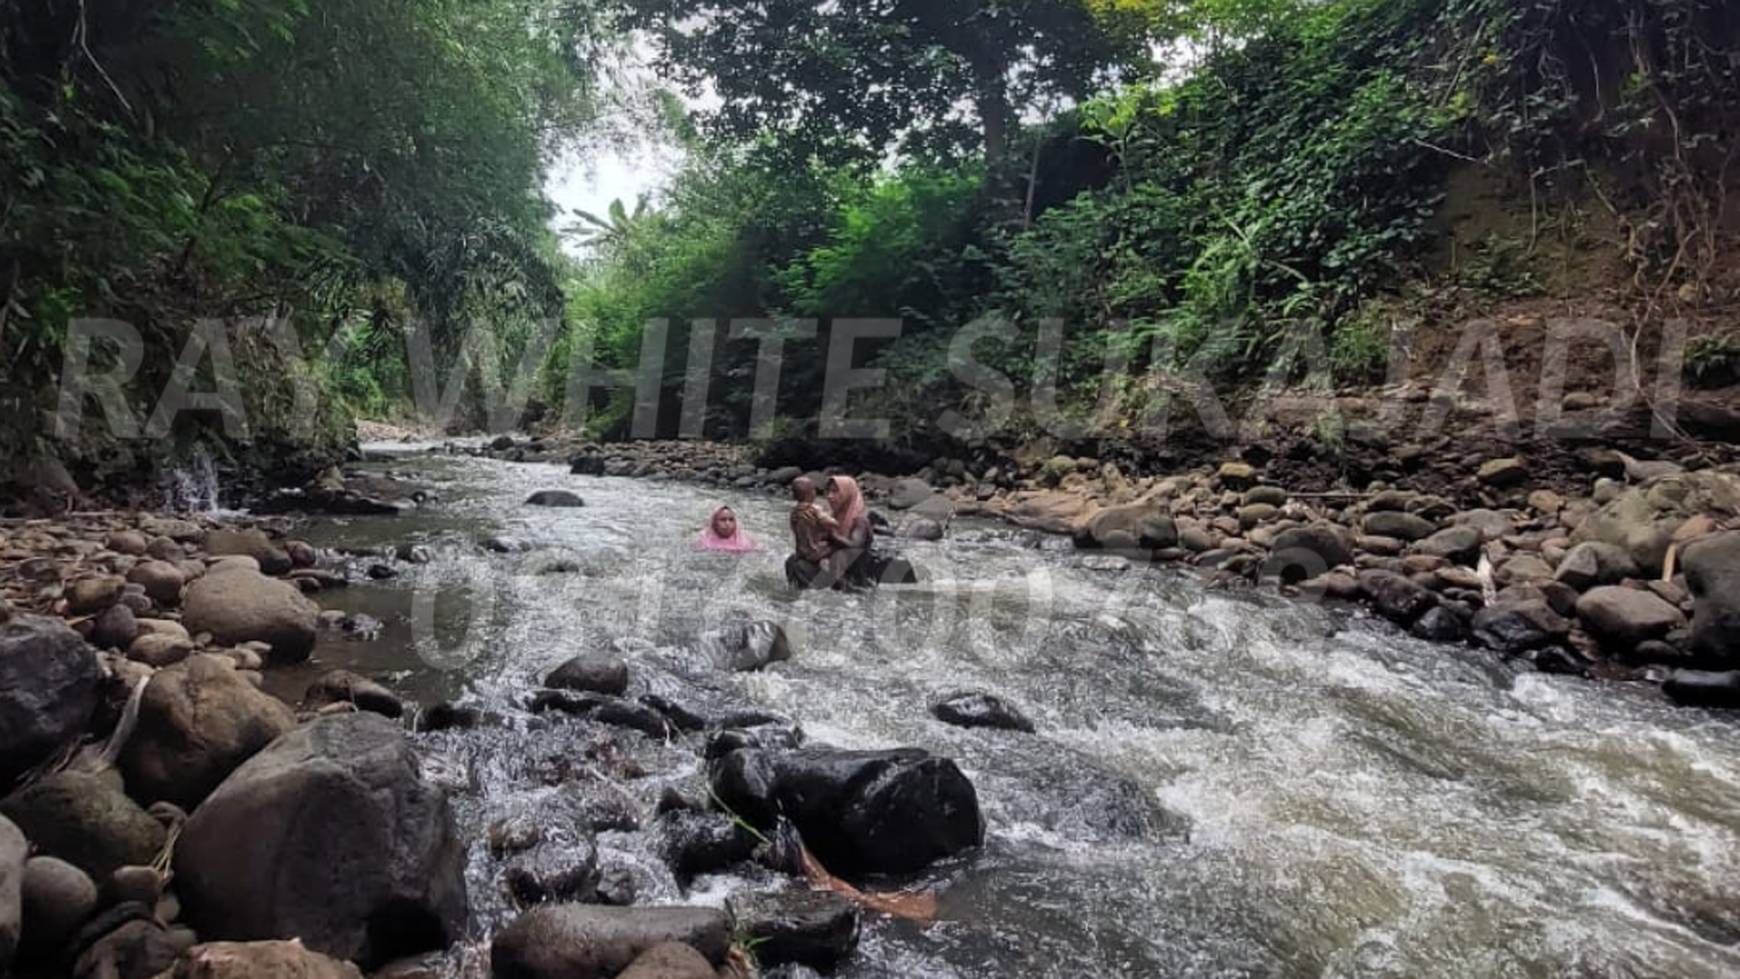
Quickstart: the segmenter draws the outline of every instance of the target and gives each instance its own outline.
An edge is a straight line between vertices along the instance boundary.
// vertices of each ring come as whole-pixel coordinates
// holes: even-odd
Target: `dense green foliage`
[[[315,368],[342,396],[374,409],[406,390],[405,339],[415,322],[445,360],[463,348],[467,324],[481,316],[493,323],[484,354],[505,357],[534,320],[562,311],[561,272],[540,185],[553,134],[573,130],[592,111],[578,39],[586,26],[543,0],[312,3],[307,0],[148,0],[134,4],[0,0],[0,290],[0,338],[11,400],[2,414],[15,428],[0,444],[29,454],[47,380],[59,377],[69,318],[106,316],[132,323],[148,344],[134,396],[148,406],[197,318],[288,317]],[[250,403],[251,440],[270,443],[296,421],[284,357],[263,340],[236,352]],[[332,346],[355,356],[337,366],[317,356],[338,330],[351,331]],[[328,397],[325,431],[342,424],[342,404]],[[216,420],[194,416],[189,439]]]
[[[907,154],[895,168],[816,170],[794,184],[790,166],[764,164],[816,146],[799,125],[814,115],[875,141],[960,97],[875,87],[881,61],[836,78],[810,56],[862,50],[871,27],[817,24],[807,52],[770,70],[747,55],[772,43],[774,26],[728,4],[737,14],[665,41],[687,80],[713,79],[741,98],[720,110],[725,132],[760,135],[756,152],[704,156],[632,246],[601,248],[586,313],[607,323],[606,363],[633,364],[644,317],[790,316],[822,320],[818,339],[789,343],[780,408],[796,424],[816,412],[832,317],[900,317],[906,326],[898,341],[863,341],[859,353],[892,372],[885,389],[858,402],[864,413],[891,413],[898,434],[919,442],[935,435],[935,420],[975,396],[950,370],[947,347],[957,328],[985,316],[1015,324],[1010,338],[981,340],[974,353],[1024,390],[1052,379],[1078,401],[1095,399],[1107,356],[1141,367],[1232,380],[1300,374],[1298,328],[1307,326],[1339,381],[1380,378],[1390,346],[1389,327],[1367,304],[1426,276],[1449,175],[1477,167],[1520,200],[1519,235],[1488,240],[1452,279],[1495,296],[1534,291],[1526,260],[1548,209],[1603,204],[1605,221],[1634,232],[1627,255],[1647,299],[1708,272],[1740,106],[1740,39],[1731,6],[1710,0],[1337,0],[1305,5],[1259,0],[1088,0],[1102,52],[1129,38],[1188,38],[1201,62],[1183,76],[1165,71],[1114,86],[1049,121],[1009,134],[1007,158]],[[737,394],[753,370],[754,343],[720,343],[712,364]],[[1116,409],[1136,417],[1163,389],[1127,374]],[[744,400],[725,398],[718,433],[744,434]],[[935,54],[959,52],[904,21],[900,39]],[[867,89],[913,103],[903,116],[859,100]],[[921,56],[881,41],[878,49],[928,80]],[[1062,344],[1055,370],[1038,344],[1048,322]],[[681,386],[680,358],[668,351],[667,397]],[[625,397],[598,424],[625,432]]]
[[[839,366],[885,368],[887,383],[849,398],[853,414],[890,417],[897,437],[925,443],[951,413],[973,414],[987,399],[956,370],[968,351],[1018,394],[1058,392],[1066,406],[1096,403],[1127,423],[1161,402],[1180,373],[1240,383],[1301,377],[1315,355],[1343,382],[1380,377],[1391,340],[1388,312],[1414,282],[1504,299],[1544,290],[1531,258],[1545,235],[1600,226],[1618,241],[1640,317],[1668,314],[1716,273],[1740,112],[1740,16],[1722,0],[849,0],[825,4],[710,0],[431,0],[421,3],[203,0],[0,0],[0,350],[8,375],[0,446],[29,454],[76,316],[108,316],[134,323],[151,347],[135,393],[143,401],[163,385],[197,318],[288,318],[333,407],[381,413],[429,391],[424,370],[473,369],[497,386],[532,381],[539,406],[607,434],[767,435],[813,425],[851,318],[898,320],[899,336],[873,326]],[[602,45],[648,45],[669,79],[716,98],[694,109],[686,172],[660,196],[556,221],[585,260],[561,256],[540,186],[553,155],[594,119]],[[283,440],[301,417],[287,358],[267,332],[238,339],[256,430],[227,442]],[[1445,259],[1446,193],[1469,172],[1512,195],[1507,213],[1465,251]],[[657,386],[656,425],[631,390],[592,382],[648,360]],[[1731,346],[1706,340],[1690,366],[1705,381],[1732,373]],[[756,392],[772,334],[786,339],[780,389]],[[478,423],[492,393],[474,386],[458,405]],[[1100,384],[1105,362],[1132,365],[1112,391]]]

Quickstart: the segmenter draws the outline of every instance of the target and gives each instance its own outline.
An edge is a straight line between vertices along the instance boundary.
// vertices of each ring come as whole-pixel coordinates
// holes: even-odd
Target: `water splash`
[[[220,512],[220,484],[215,464],[203,445],[194,449],[184,464],[169,471],[163,479],[164,508],[172,512],[187,514],[212,514]]]

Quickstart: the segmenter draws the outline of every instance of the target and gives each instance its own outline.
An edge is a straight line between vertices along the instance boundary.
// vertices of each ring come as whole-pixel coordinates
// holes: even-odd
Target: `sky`
[[[643,147],[594,148],[583,154],[573,154],[551,170],[546,182],[546,193],[559,209],[554,225],[558,230],[572,221],[571,212],[577,208],[603,217],[612,201],[621,199],[631,212],[636,200],[642,194],[653,195],[667,186],[681,164],[681,152],[673,147]],[[571,254],[579,254],[572,242],[564,241],[563,248]]]

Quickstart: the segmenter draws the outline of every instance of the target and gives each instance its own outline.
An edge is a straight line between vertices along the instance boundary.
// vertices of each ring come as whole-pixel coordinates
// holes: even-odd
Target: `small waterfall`
[[[214,513],[220,510],[219,481],[215,465],[208,451],[202,446],[196,446],[183,464],[167,472],[162,481],[164,496],[164,508],[172,512],[191,514],[202,513]]]

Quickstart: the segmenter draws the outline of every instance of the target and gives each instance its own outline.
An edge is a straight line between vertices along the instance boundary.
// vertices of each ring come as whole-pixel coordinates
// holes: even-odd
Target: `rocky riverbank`
[[[629,695],[631,665],[615,653],[589,652],[553,671],[512,718],[449,705],[407,703],[381,683],[344,671],[326,671],[294,705],[263,692],[267,672],[308,660],[320,629],[343,628],[343,614],[318,607],[323,593],[391,574],[392,562],[426,559],[414,552],[354,559],[295,540],[293,523],[100,511],[0,523],[0,975],[97,979],[390,976],[631,977],[801,976],[836,965],[855,948],[862,907],[890,908],[832,878],[911,873],[982,843],[984,825],[973,786],[950,761],[915,749],[849,753],[809,743],[792,723],[737,705]],[[480,925],[479,906],[502,902],[467,883],[471,857],[449,798],[472,776],[442,778],[429,737],[458,753],[492,731],[572,748],[577,760],[545,781],[607,790],[596,808],[569,796],[568,818],[499,819],[489,827],[485,873],[506,899],[510,919],[494,938],[486,966],[466,938],[501,925],[494,912]],[[644,833],[679,882],[750,861],[794,875],[791,887],[732,908],[638,908],[635,883],[602,859],[595,832]],[[695,637],[718,671],[756,671],[793,654],[779,625],[753,622]],[[406,502],[417,490],[389,479],[326,477],[315,503]],[[970,704],[957,723],[986,723]]]
[[[1552,672],[1659,682],[1680,703],[1740,707],[1740,508],[1740,467],[1695,449],[1683,459],[1640,458],[1612,448],[1547,442],[1497,457],[1447,441],[1342,460],[1337,485],[1325,485],[1323,468],[1299,445],[1250,445],[1226,461],[1155,475],[1136,462],[1022,452],[974,460],[939,458],[906,475],[821,466],[810,474],[849,472],[885,513],[885,533],[940,540],[955,517],[991,516],[1025,529],[1068,536],[1094,567],[1111,574],[1153,564],[1195,568],[1220,586],[1273,585],[1301,598],[1357,601],[1423,640],[1472,644]],[[500,436],[482,445],[450,448],[512,461],[567,464],[573,474],[680,480],[779,494],[805,467],[764,465],[744,447],[694,442],[593,443],[581,440]]]

